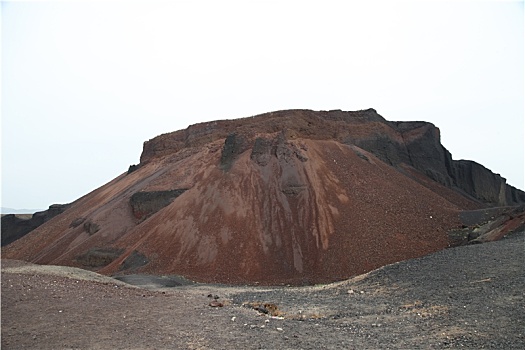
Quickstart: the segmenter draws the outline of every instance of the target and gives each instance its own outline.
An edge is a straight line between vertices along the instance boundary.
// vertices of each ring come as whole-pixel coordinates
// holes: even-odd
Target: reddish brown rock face
[[[97,270],[103,273],[132,272],[163,274],[178,274],[200,281],[229,283],[294,284],[317,283],[339,280],[394,262],[420,256],[447,247],[449,243],[447,232],[460,226],[459,211],[467,209],[478,209],[488,204],[461,190],[447,160],[450,155],[439,143],[439,130],[429,123],[389,123],[372,111],[342,112],[284,111],[245,119],[201,124],[170,134],[162,135],[145,143],[140,166],[76,201],[63,213],[4,249],[2,257],[24,259],[39,263],[74,265],[84,267],[80,258],[93,248],[113,249],[121,255]],[[69,223],[80,217],[99,226],[99,230],[91,234]],[[522,192],[505,186],[483,192],[498,191],[520,200]],[[141,264],[133,265],[130,256],[141,255]],[[420,164],[426,164],[427,173],[422,171]]]

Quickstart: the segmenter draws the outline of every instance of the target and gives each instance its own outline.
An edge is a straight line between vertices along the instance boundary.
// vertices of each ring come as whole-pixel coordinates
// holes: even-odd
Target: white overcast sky
[[[298,108],[321,110],[337,109],[350,110],[374,108],[388,120],[422,120],[434,123],[441,131],[442,142],[455,159],[473,159],[506,178],[511,185],[524,189],[524,2],[492,1],[149,1],[40,1],[34,2],[2,1],[1,13],[2,207],[44,209],[51,204],[71,202],[126,171],[129,165],[138,163],[143,142],[160,134],[181,129],[198,122],[245,117],[275,110]]]

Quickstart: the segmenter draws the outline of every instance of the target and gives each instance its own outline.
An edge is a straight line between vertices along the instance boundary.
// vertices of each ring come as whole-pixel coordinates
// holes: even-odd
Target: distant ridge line
[[[0,211],[2,215],[7,214],[33,214],[40,211],[44,211],[46,209],[17,209],[5,207],[1,207],[0,210]]]

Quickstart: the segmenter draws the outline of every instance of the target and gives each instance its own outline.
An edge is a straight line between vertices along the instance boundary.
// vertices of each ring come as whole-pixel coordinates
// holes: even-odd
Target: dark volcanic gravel
[[[283,288],[266,292],[248,292],[236,295],[233,300],[238,304],[245,300],[269,301],[283,306],[285,313],[306,319],[292,328],[307,335],[313,323],[315,329],[329,336],[316,338],[292,346],[299,348],[342,347],[395,349],[404,348],[468,348],[525,349],[525,325],[524,234],[521,233],[497,242],[449,249],[421,258],[390,265],[370,273],[362,279],[358,278],[338,285],[329,285],[312,290]]]
[[[173,288],[134,289],[111,279],[94,282],[78,278],[72,271],[67,277],[41,273],[17,270],[15,261],[2,261],[2,349],[38,348],[43,349],[127,349],[131,348],[146,349],[287,349],[437,349],[458,348],[481,349],[525,349],[525,322],[524,231],[496,242],[448,249],[425,257],[394,264],[344,282],[306,287],[238,287],[211,285],[190,285]],[[270,314],[257,312],[255,307]]]

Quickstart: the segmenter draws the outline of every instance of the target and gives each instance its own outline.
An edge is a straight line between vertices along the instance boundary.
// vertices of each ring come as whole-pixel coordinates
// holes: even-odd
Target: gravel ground
[[[165,349],[169,348],[192,349],[427,349],[467,348],[472,349],[525,349],[525,322],[524,231],[495,242],[452,248],[421,258],[393,264],[343,282],[305,287],[255,287],[194,284],[170,288],[161,287],[159,283],[175,285],[167,278],[152,277],[152,283],[147,283],[147,276],[128,279],[142,287],[133,287],[113,279],[77,269],[61,267],[46,267],[2,259],[2,318],[1,341],[2,349]]]

